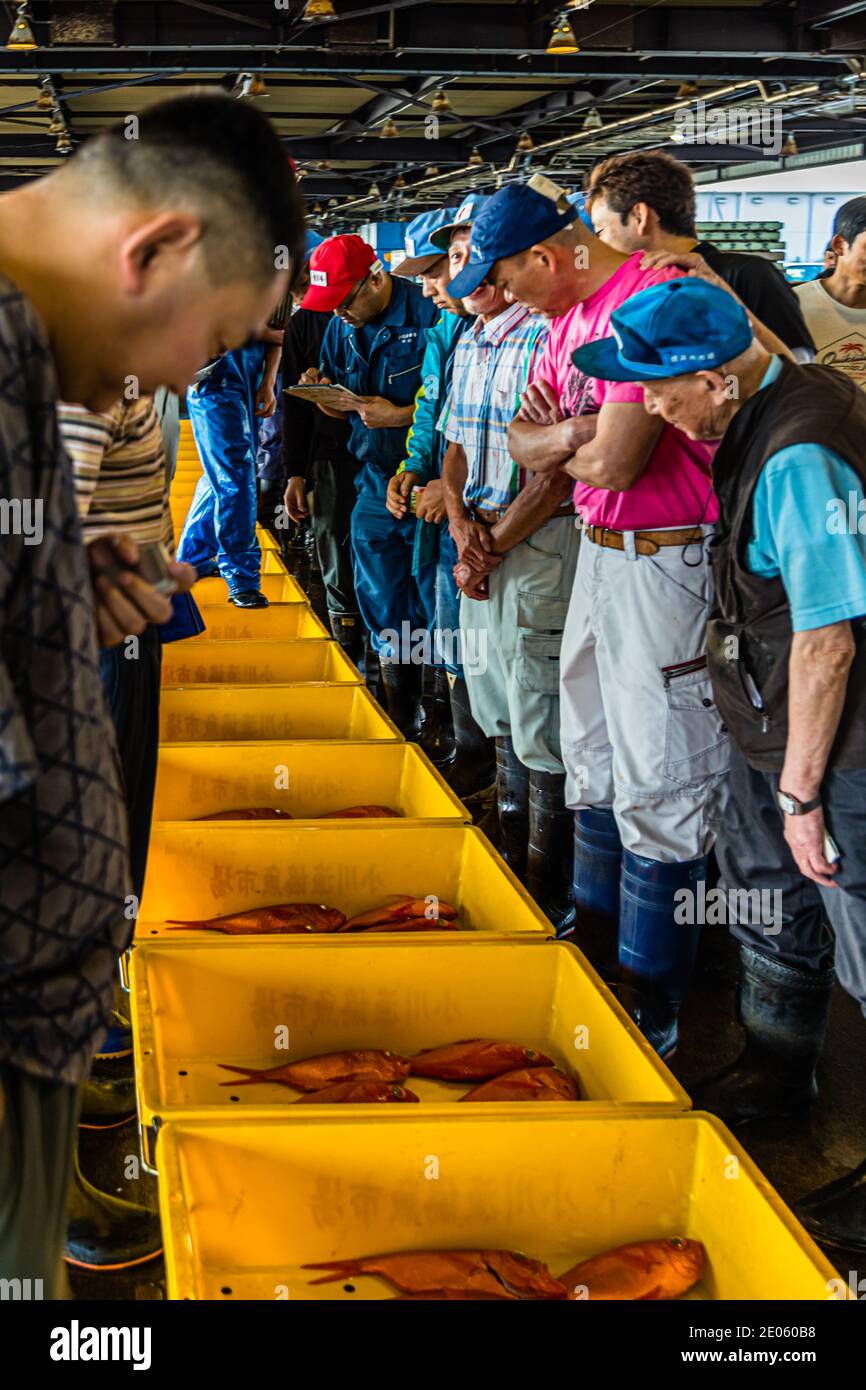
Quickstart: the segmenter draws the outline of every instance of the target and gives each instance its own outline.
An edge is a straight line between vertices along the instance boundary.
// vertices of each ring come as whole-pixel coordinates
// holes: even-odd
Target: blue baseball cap
[[[498,260],[524,251],[535,244],[552,236],[576,220],[573,207],[568,203],[561,212],[559,201],[525,184],[512,184],[494,193],[472,225],[469,259],[467,264],[451,282],[449,293],[458,299],[471,295],[486,278]]]
[[[699,279],[686,277],[654,285],[634,295],[612,313],[610,323],[614,335],[582,346],[572,353],[571,360],[586,376],[614,381],[640,381],[675,377],[722,366],[746,350],[754,337],[752,327],[744,307],[727,291]]]
[[[441,251],[447,252],[450,244],[451,235],[457,230],[469,227],[489,200],[488,196],[476,194],[469,194],[454,212],[454,217],[435,231],[431,237],[432,244]]]
[[[307,259],[316,247],[322,243],[325,238],[312,229],[308,227],[306,229],[306,250],[305,255]]]
[[[447,223],[453,220],[457,210],[453,206],[433,211],[424,212],[412,220],[407,227],[404,240],[406,257],[393,270],[393,274],[405,277],[410,277],[422,274],[436,262],[442,259],[443,250],[431,241],[431,234]]]
[[[576,216],[591,233],[595,234],[595,230],[590,216],[586,208],[585,196],[579,192],[575,192],[567,195],[567,200],[574,210]]]

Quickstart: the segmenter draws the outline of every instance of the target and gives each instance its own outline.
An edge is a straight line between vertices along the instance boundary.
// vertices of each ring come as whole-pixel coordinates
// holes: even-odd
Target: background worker
[[[712,467],[722,513],[712,559],[717,588],[707,641],[715,697],[732,739],[730,800],[717,852],[727,889],[776,891],[772,921],[736,910],[733,931],[741,944],[740,1019],[746,1032],[746,1048],[735,1061],[691,1088],[695,1103],[731,1122],[802,1114],[816,1094],[815,1070],[823,1042],[833,979],[833,943],[824,927],[825,912],[833,926],[837,979],[866,1012],[866,637],[866,536],[856,527],[834,525],[842,498],[862,509],[866,495],[866,401],[851,379],[826,367],[800,366],[768,354],[754,338],[745,313],[716,287],[684,280],[647,290],[614,314],[616,335],[577,352],[583,370],[642,383],[647,409],[698,439],[722,439]],[[832,1246],[866,1253],[866,1160],[849,1174],[797,1203],[797,1213],[817,1239]],[[733,377],[740,385],[736,396],[726,388]]]
[[[640,249],[649,253],[675,253],[679,258],[676,263],[684,267],[697,264],[691,257],[698,257],[735,292],[759,327],[767,330],[789,349],[795,360],[806,362],[814,359],[815,347],[795,291],[778,268],[763,256],[726,250],[697,237],[695,188],[691,172],[681,161],[662,151],[634,151],[605,159],[590,172],[586,187],[586,206],[597,234],[609,246],[628,255]],[[777,352],[779,344],[766,338],[768,349]]]
[[[377,260],[373,249],[354,234],[325,240],[310,256],[310,287],[301,306],[334,314],[323,339],[320,370],[310,369],[301,378],[302,385],[321,382],[342,384],[364,400],[346,411],[350,432],[350,452],[360,466],[355,482],[357,498],[351,515],[351,546],[356,595],[360,612],[379,659],[389,714],[403,733],[416,738],[421,726],[422,665],[412,661],[412,634],[431,627],[434,609],[434,570],[428,566],[416,578],[411,574],[416,521],[411,515],[398,520],[386,510],[387,482],[403,459],[421,373],[425,333],[437,316],[436,306],[414,284],[392,277]],[[341,414],[321,407],[326,414]]]
[[[279,138],[257,110],[225,97],[196,96],[150,106],[139,118],[139,139],[128,140],[121,125],[93,138],[54,172],[1,195],[0,248],[3,391],[0,418],[7,447],[0,448],[0,497],[41,499],[42,544],[28,544],[25,534],[5,535],[0,553],[3,636],[0,679],[5,715],[0,736],[0,929],[5,947],[0,991],[0,1278],[43,1278],[45,1297],[63,1296],[60,1262],[81,1087],[110,1017],[118,959],[132,935],[126,813],[118,774],[116,744],[99,677],[97,637],[107,647],[171,617],[171,604],[134,572],[139,550],[129,540],[82,542],[68,460],[58,439],[57,396],[96,411],[110,411],[132,373],[145,394],[165,384],[181,392],[220,342],[233,347],[261,328],[289,278],[273,270],[273,245],[289,245],[292,264],[300,264],[303,211],[299,191],[279,160]],[[45,227],[63,227],[63,237],[45,237]]]
[[[834,258],[830,270],[816,279],[796,286],[794,291],[816,345],[816,362],[846,373],[860,388],[866,388],[866,195],[848,201],[836,211],[830,248]]]
[[[360,465],[349,450],[350,429],[347,416],[331,417],[299,398],[284,393],[287,386],[296,384],[309,368],[318,368],[325,332],[331,320],[330,312],[300,307],[309,287],[309,257],[323,239],[308,229],[307,258],[304,271],[295,287],[296,309],[285,329],[281,370],[283,501],[289,518],[298,525],[309,517],[308,494],[312,493],[312,529],[332,633],[358,667],[368,666],[366,632],[357,607],[350,547],[350,519],[356,496],[354,481]],[[372,670],[366,671],[369,684],[374,684]]]
[[[560,701],[567,804],[574,809],[574,934],[607,972],[616,940],[624,997],[644,1034],[663,1056],[676,1047],[678,1014],[693,968],[699,928],[682,926],[675,917],[677,894],[704,879],[722,805],[728,748],[709,688],[704,650],[710,583],[706,544],[718,512],[708,475],[712,449],[645,415],[640,388],[592,381],[572,361],[573,348],[607,334],[611,313],[644,286],[681,275],[681,271],[644,269],[640,251],[628,257],[602,242],[575,215],[561,191],[545,180],[540,187],[514,186],[495,195],[472,232],[483,244],[496,199],[512,206],[511,231],[489,273],[494,282],[528,304],[554,315],[546,352],[510,431],[511,454],[526,469],[576,479],[572,500],[583,522],[580,554],[562,642]]]
[[[441,469],[446,443],[437,423],[449,392],[457,343],[473,321],[462,302],[449,295],[450,273],[448,250],[451,230],[458,225],[467,225],[474,205],[483,200],[474,199],[461,207],[423,214],[407,227],[406,258],[393,273],[402,276],[419,276],[423,292],[442,313],[428,333],[420,385],[407,441],[407,455],[389,484],[386,502],[391,513],[400,520],[410,509],[410,499],[416,487],[414,512],[417,520],[412,573],[432,563],[436,567],[433,654],[435,664],[425,664],[424,676],[432,685],[432,701],[426,700],[422,745],[463,799],[492,786],[495,773],[494,747],[472,716],[459,649],[459,591],[453,574],[458,556],[449,532],[441,481]]]
[[[453,276],[451,290],[478,319],[458,344],[448,405],[442,421],[449,444],[443,470],[446,504],[459,559],[455,574],[462,591],[460,610],[471,711],[485,732],[496,739],[497,797],[501,852],[555,923],[569,910],[571,816],[564,810],[564,768],[560,756],[558,682],[561,635],[579,547],[566,478],[530,479],[513,462],[508,445],[508,427],[526,384],[537,368],[547,339],[547,324],[490,282],[488,249],[508,234],[508,211],[492,220],[490,238],[479,247],[475,239],[478,220],[487,216],[490,200],[472,225],[452,231],[449,255]]]

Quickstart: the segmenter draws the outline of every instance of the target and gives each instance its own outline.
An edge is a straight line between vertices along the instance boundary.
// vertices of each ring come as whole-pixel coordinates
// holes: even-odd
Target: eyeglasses
[[[362,291],[365,287],[373,272],[371,270],[367,274],[345,300],[334,309],[334,314],[338,316],[342,316],[347,313],[350,307],[356,298]]]

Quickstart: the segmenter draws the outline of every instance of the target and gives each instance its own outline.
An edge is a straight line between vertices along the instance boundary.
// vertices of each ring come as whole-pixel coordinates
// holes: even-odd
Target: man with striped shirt
[[[461,296],[468,311],[478,315],[475,326],[461,338],[456,348],[450,396],[439,424],[449,442],[442,472],[446,508],[459,559],[454,573],[461,591],[460,619],[462,654],[472,713],[487,736],[495,738],[500,850],[555,922],[568,910],[564,881],[570,880],[570,820],[564,806],[564,768],[560,758],[558,680],[561,635],[577,559],[578,531],[563,516],[574,511],[565,500],[569,490],[560,477],[527,480],[508,450],[508,429],[520,395],[541,360],[547,337],[547,324],[485,280]],[[469,259],[470,229],[463,226],[452,233],[449,254],[452,277],[458,276]]]

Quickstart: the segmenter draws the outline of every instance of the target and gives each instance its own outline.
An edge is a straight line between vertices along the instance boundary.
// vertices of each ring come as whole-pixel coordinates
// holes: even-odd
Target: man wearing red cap
[[[404,458],[407,433],[420,381],[426,330],[433,325],[439,310],[412,282],[392,278],[377,259],[374,250],[355,234],[330,238],[315,249],[310,259],[310,286],[302,307],[334,313],[323,340],[320,370],[311,369],[302,376],[302,383],[338,383],[363,399],[341,412],[319,405],[326,414],[345,414],[350,426],[350,451],[362,466],[356,478],[357,499],[351,519],[351,546],[358,606],[381,662],[389,713],[404,733],[418,732],[423,664],[411,661],[414,634],[429,628],[433,619],[434,601],[432,567],[412,578],[411,557],[417,520],[410,514],[398,520],[386,508],[387,484]]]

